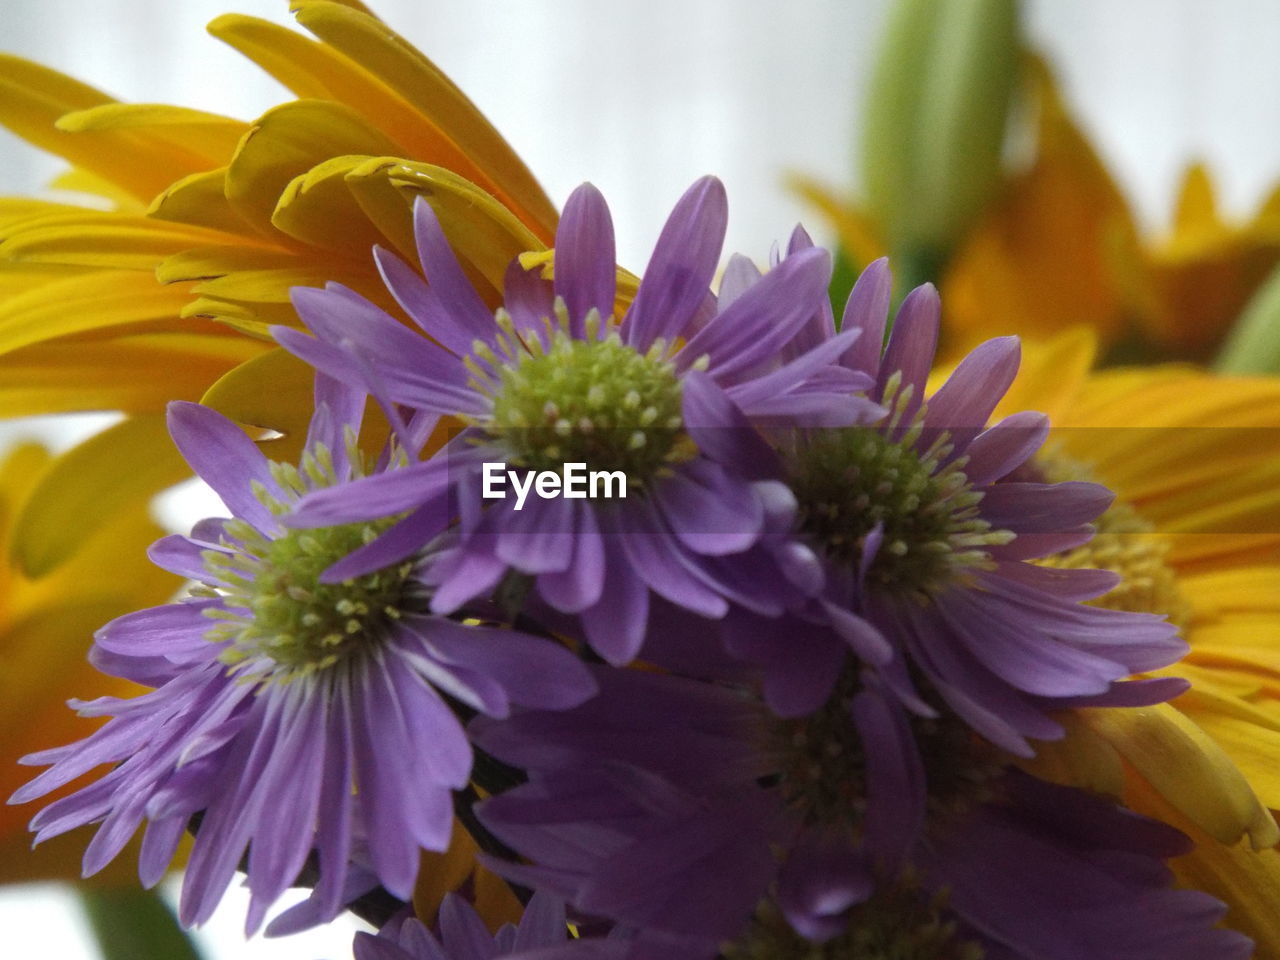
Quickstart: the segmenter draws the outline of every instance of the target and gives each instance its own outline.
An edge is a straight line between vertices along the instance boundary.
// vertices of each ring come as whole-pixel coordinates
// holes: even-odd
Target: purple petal
[[[984,428],[993,411],[1015,378],[1020,360],[1020,340],[1013,335],[986,341],[968,354],[931,398],[925,420],[925,429],[967,430]],[[964,451],[957,445],[957,454]]]
[[[616,256],[613,226],[608,207],[601,193],[589,182],[577,188],[568,198],[557,230],[555,244],[555,293],[564,299],[570,319],[570,334],[579,339],[585,335],[584,319],[591,309],[597,309],[604,318],[612,315],[616,288]]]
[[[1048,435],[1050,422],[1046,415],[1025,410],[1005,418],[980,434],[970,443],[966,452],[968,459],[965,472],[974,485],[990,484],[1006,476],[1027,461],[1040,449]]]
[[[899,308],[879,370],[874,398],[882,401],[887,381],[896,373],[902,373],[899,395],[909,387],[912,391],[910,400],[904,408],[903,420],[908,423],[923,401],[927,378],[933,363],[937,343],[940,313],[940,299],[933,284],[924,284],[909,293]]]
[[[830,255],[819,247],[788,258],[768,273],[690,339],[680,351],[678,363],[684,370],[705,355],[710,360],[706,371],[719,382],[725,382],[776,356],[795,336],[826,295],[831,273]]]
[[[842,359],[845,365],[874,379],[878,376],[884,343],[884,332],[891,300],[892,280],[887,258],[883,257],[874,261],[861,273],[846,303],[840,328],[842,332],[854,329],[862,330],[862,334]]]
[[[684,334],[689,323],[707,296],[715,273],[727,225],[727,200],[723,184],[715,177],[704,177],[693,184],[676,205],[662,230],[638,291],[622,327],[627,343],[639,351],[645,352],[655,339],[663,338],[670,343]]]
[[[267,459],[242,430],[222,415],[197,403],[174,401],[167,406],[167,420],[169,432],[185,460],[224,502],[233,515],[248,522],[264,534],[279,528],[278,521],[253,493],[253,485],[256,480],[271,495],[282,499],[286,498],[271,475]]]
[[[458,331],[457,338],[493,342],[497,330],[492,313],[471,284],[457,259],[434,210],[426,199],[420,196],[415,199],[413,214],[417,249],[424,276],[441,303],[445,305],[453,318]]]

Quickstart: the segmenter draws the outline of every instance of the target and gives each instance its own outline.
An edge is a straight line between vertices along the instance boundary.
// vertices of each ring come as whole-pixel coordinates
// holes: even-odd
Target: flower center
[[[984,950],[977,944],[962,938],[954,921],[948,918],[945,899],[941,894],[929,899],[910,878],[903,878],[894,883],[881,885],[870,899],[850,909],[845,930],[825,942],[813,943],[795,932],[777,907],[770,901],[765,901],[757,910],[746,933],[739,939],[720,948],[723,960],[981,960]]]
[[[1036,561],[1041,565],[1066,569],[1092,568],[1111,571],[1120,577],[1120,584],[1090,604],[1108,609],[1164,615],[1180,629],[1185,629],[1190,619],[1190,605],[1179,589],[1177,575],[1168,560],[1171,544],[1168,538],[1156,533],[1153,525],[1127,503],[1116,501],[1095,522],[1097,532],[1089,542],[1073,549]],[[1039,457],[1038,465],[1050,480],[1093,480],[1092,471],[1057,452]]]
[[[211,641],[230,642],[221,658],[234,668],[265,656],[280,668],[278,675],[286,677],[323,670],[351,656],[365,652],[383,638],[391,624],[413,605],[410,575],[415,565],[411,560],[339,583],[321,583],[321,573],[355,550],[373,541],[395,521],[391,519],[313,529],[287,529],[268,537],[240,519],[227,522],[225,531],[234,543],[232,552],[208,551],[204,555],[206,570],[224,585],[206,594],[222,598],[227,609],[210,612],[219,622],[206,634]],[[295,467],[273,463],[273,470],[282,487],[294,495],[306,489]],[[259,496],[276,515],[288,512],[289,505],[260,490]]]
[[[857,835],[866,809],[867,783],[867,755],[851,715],[852,701],[858,688],[857,673],[846,670],[830,700],[811,715],[800,718],[775,720],[772,732],[772,748],[777,764],[776,785],[789,805],[799,813],[807,824],[839,828]],[[961,720],[943,708],[937,718],[911,717],[909,722],[925,769],[930,824],[936,825],[952,819],[995,797],[993,784],[1005,771],[1008,763]]]
[[[884,423],[876,426],[812,432],[796,454],[792,485],[801,506],[802,528],[812,535],[835,561],[858,567],[867,535],[879,527],[883,539],[868,572],[868,581],[878,587],[924,594],[952,582],[963,569],[990,564],[985,547],[1011,541],[1012,532],[992,529],[977,509],[983,493],[974,490],[964,472],[965,458],[948,459],[954,447],[944,431],[923,451],[917,443],[923,431],[923,409],[903,431],[897,427],[909,389],[896,398],[892,381],[885,397],[892,410]]]
[[[614,329],[601,336],[599,314],[593,310],[587,319],[587,337],[572,337],[562,303],[557,302],[558,326],[548,321],[545,337],[528,336],[522,345],[509,333],[498,343],[503,356],[480,344],[475,352],[496,371],[496,379],[473,368],[478,386],[493,397],[493,413],[485,427],[507,447],[512,464],[534,470],[560,470],[565,463],[585,463],[588,470],[623,471],[631,486],[639,486],[659,473],[667,463],[688,458],[690,442],[682,430],[681,385],[664,343],[657,342],[643,354],[624,344]]]

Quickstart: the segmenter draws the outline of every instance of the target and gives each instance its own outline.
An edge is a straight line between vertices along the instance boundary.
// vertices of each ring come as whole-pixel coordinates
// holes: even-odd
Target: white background
[[[853,139],[871,55],[887,4],[884,0],[535,0],[373,0],[380,14],[443,67],[507,135],[558,204],[581,181],[593,180],[609,198],[617,224],[621,260],[641,268],[667,209],[688,183],[706,171],[726,180],[732,208],[729,247],[759,257],[806,212],[779,184],[786,170],[805,170],[838,185],[853,186]],[[1193,157],[1207,158],[1218,176],[1228,210],[1246,215],[1280,170],[1280,5],[1269,0],[1029,0],[1028,17],[1034,40],[1054,58],[1073,103],[1150,230],[1163,228],[1181,171]],[[0,0],[0,49],[34,58],[78,76],[125,100],[178,103],[250,118],[286,96],[276,84],[202,31],[204,23],[228,9],[287,22],[287,0]],[[97,958],[69,898],[43,887],[0,892],[0,929],[5,931],[4,957]],[[209,959],[346,960],[353,923],[283,941],[240,941],[244,902],[235,891],[202,936]],[[0,131],[0,193],[35,192],[60,166]],[[61,445],[104,421],[92,418],[54,427],[34,422],[0,425],[0,441],[33,430]],[[177,509],[193,511],[198,497],[188,496]]]

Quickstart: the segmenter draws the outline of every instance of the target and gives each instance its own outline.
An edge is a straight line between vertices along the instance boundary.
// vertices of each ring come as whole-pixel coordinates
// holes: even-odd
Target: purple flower
[[[1173,626],[1154,616],[1099,609],[1083,603],[1112,589],[1118,578],[1106,571],[1049,569],[1027,562],[1085,542],[1094,533],[1090,523],[1113,500],[1111,492],[1093,482],[1044,483],[1018,479],[1016,473],[1045,441],[1049,421],[1040,413],[1016,413],[989,427],[987,422],[1018,371],[1019,343],[1014,337],[991,340],[972,351],[926,402],[925,391],[937,340],[940,301],[930,285],[906,296],[882,352],[891,281],[884,260],[862,274],[845,308],[842,336],[862,332],[841,362],[874,382],[870,396],[887,411],[877,423],[843,429],[800,429],[774,435],[784,452],[785,476],[799,503],[799,536],[825,563],[824,591],[776,620],[739,606],[723,622],[729,652],[764,668],[766,699],[780,715],[800,715],[817,709],[833,691],[848,656],[877,667],[899,696],[925,716],[934,712],[913,689],[913,675],[986,739],[1016,754],[1031,755],[1030,739],[1056,739],[1064,733],[1049,711],[1077,705],[1135,705],[1159,702],[1186,689],[1176,678],[1121,682],[1130,675],[1171,664],[1187,650]]]
[[[583,912],[627,927],[642,956],[703,960],[713,957],[810,956],[811,944],[827,944],[823,956],[969,957],[980,946],[985,956],[1024,960],[1185,960],[1248,957],[1249,940],[1215,926],[1226,908],[1204,893],[1173,889],[1163,860],[1188,851],[1181,833],[1082,791],[1051,785],[1019,772],[953,714],[912,718],[870,672],[866,684],[853,680],[819,712],[799,719],[781,719],[743,690],[650,673],[600,671],[601,695],[570,712],[523,712],[503,721],[473,720],[472,734],[486,751],[529,772],[529,782],[480,806],[482,822],[532,864],[490,864],[518,882],[550,890]]]
[[[86,876],[113,859],[145,821],[138,873],[148,887],[160,879],[194,816],[200,817],[182,891],[181,918],[188,924],[207,921],[245,855],[252,931],[313,854],[320,878],[313,898],[322,920],[333,917],[347,901],[356,852],[386,889],[407,900],[413,888],[420,848],[446,850],[453,819],[452,790],[467,784],[473,756],[464,730],[442,693],[485,715],[505,716],[513,704],[555,709],[576,705],[595,693],[595,683],[571,652],[549,641],[492,626],[468,626],[429,614],[430,589],[421,581],[431,557],[422,555],[337,583],[320,583],[318,574],[373,538],[392,521],[294,531],[281,523],[297,498],[319,487],[340,487],[366,472],[352,429],[360,422],[366,397],[321,376],[302,469],[268,462],[238,426],[196,403],[173,403],[168,410],[171,435],[193,469],[221,496],[235,518],[199,522],[190,536],[166,536],[150,549],[154,563],[198,582],[189,599],[121,617],[98,632],[90,659],[104,671],[156,689],[132,699],[107,698],[74,704],[83,715],[112,718],[86,740],[25,757],[23,763],[52,766],[12,796],[10,803],[34,800],[106,763],[113,766],[90,784],[43,809],[32,821],[38,842],[87,823],[101,824],[83,859]],[[392,469],[406,454],[394,448],[384,452],[377,469]]]
[[[859,392],[872,384],[870,376],[834,362],[859,338],[857,329],[806,346],[811,317],[822,314],[831,267],[826,251],[800,248],[757,282],[717,299],[709,291],[725,231],[726,201],[720,181],[705,177],[685,193],[668,220],[633,301],[620,322],[615,318],[616,276],[613,229],[605,200],[588,184],[570,196],[557,234],[553,283],[512,265],[496,320],[466,279],[428,203],[414,208],[418,250],[426,280],[384,250],[374,251],[391,294],[434,341],[417,335],[359,296],[339,286],[294,290],[294,305],[314,336],[280,327],[274,333],[285,347],[331,375],[361,384],[378,396],[394,421],[399,407],[458,418],[471,426],[427,463],[308,496],[291,524],[328,525],[411,511],[388,535],[329,572],[331,579],[389,564],[459,520],[435,569],[433,609],[442,613],[493,589],[511,572],[526,578],[534,601],[579,618],[588,640],[610,663],[629,663],[644,640],[652,595],[699,615],[718,619],[734,604],[775,617],[821,579],[816,559],[806,547],[784,538],[795,510],[757,426],[836,427],[861,422],[881,412]],[[481,464],[499,463],[524,479],[574,463],[626,477],[626,499],[545,497],[482,500]]]
[[[518,926],[506,924],[493,936],[472,906],[456,894],[447,895],[440,909],[437,936],[415,917],[395,919],[376,934],[357,933],[354,944],[354,960],[494,960],[499,957],[530,958],[569,941],[564,904],[546,893],[537,893],[532,898]]]

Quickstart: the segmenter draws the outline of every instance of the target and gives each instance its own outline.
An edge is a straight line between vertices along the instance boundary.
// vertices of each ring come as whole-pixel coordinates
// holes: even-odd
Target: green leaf
[[[186,933],[179,925],[172,911],[156,892],[132,888],[98,888],[83,886],[78,889],[79,898],[95,935],[103,960],[202,960],[202,956]]]
[[[1280,268],[1277,268],[1257,291],[1236,321],[1214,364],[1214,369],[1219,373],[1231,375],[1256,375],[1280,373]]]

